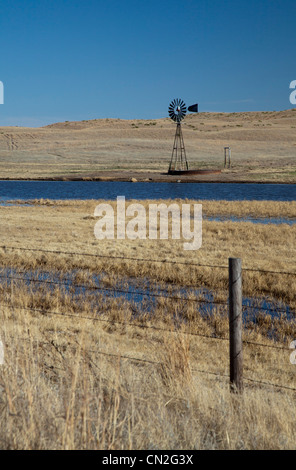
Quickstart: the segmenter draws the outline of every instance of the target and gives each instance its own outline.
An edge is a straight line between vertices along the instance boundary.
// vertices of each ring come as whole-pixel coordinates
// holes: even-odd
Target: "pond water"
[[[178,301],[195,302],[197,311],[205,318],[211,315],[216,311],[227,313],[228,309],[228,302],[220,304],[215,302],[214,292],[204,287],[197,288],[174,285],[165,285],[161,287],[151,280],[144,278],[140,280],[130,277],[119,278],[112,287],[104,284],[104,273],[97,275],[91,275],[90,284],[77,283],[75,279],[78,272],[74,270],[64,274],[42,271],[30,271],[19,272],[12,268],[2,268],[0,272],[0,285],[11,288],[13,282],[16,287],[18,282],[23,283],[33,292],[37,293],[43,286],[46,293],[53,292],[58,286],[61,297],[63,292],[74,301],[77,306],[81,303],[82,310],[86,296],[92,305],[92,310],[100,315],[104,307],[108,307],[108,298],[126,301],[134,305],[134,316],[140,316],[144,314],[153,316],[154,311],[160,298],[167,299],[168,314],[170,314],[172,303]],[[275,319],[281,319],[295,322],[295,314],[287,304],[267,297],[253,298],[244,296],[242,300],[243,310],[243,320],[245,325],[249,323],[256,323],[259,314],[268,315]],[[99,295],[104,295],[104,301],[98,299]]]
[[[61,200],[66,199],[80,199],[84,200],[95,199],[115,200],[119,196],[125,196],[126,200],[135,199],[174,199],[217,200],[259,200],[292,201],[296,200],[296,184],[276,184],[210,183],[179,183],[127,182],[75,181],[0,181],[0,201],[3,205],[5,201],[20,200],[45,199]]]
[[[222,216],[216,215],[218,216],[208,216],[204,217],[204,220],[223,222],[229,221],[236,222],[249,222],[257,224],[259,223],[262,224],[277,224],[275,225],[286,223],[284,224],[293,225],[296,223],[296,218],[291,219],[289,218],[281,217],[277,218],[273,217],[264,217],[266,218],[260,217],[257,218],[253,217],[247,217],[225,216],[220,215]]]

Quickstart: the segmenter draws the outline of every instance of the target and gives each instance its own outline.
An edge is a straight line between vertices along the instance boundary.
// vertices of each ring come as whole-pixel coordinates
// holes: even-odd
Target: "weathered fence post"
[[[230,355],[230,390],[236,392],[242,392],[243,388],[243,361],[242,338],[242,280],[241,259],[237,258],[229,258],[229,329],[230,343],[229,347]]]
[[[224,168],[226,168],[228,166],[229,169],[231,165],[231,149],[228,145],[227,147],[224,147]],[[227,161],[228,159],[228,163],[227,165]]]

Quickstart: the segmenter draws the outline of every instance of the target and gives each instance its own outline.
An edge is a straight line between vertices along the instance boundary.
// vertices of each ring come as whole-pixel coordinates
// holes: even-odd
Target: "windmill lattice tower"
[[[188,171],[189,169],[188,161],[187,161],[185,148],[181,125],[181,122],[184,118],[186,114],[187,109],[185,103],[180,99],[174,99],[170,104],[168,110],[170,118],[177,124],[172,154],[168,172],[169,173]],[[198,112],[198,105],[196,104],[188,107],[188,111]]]

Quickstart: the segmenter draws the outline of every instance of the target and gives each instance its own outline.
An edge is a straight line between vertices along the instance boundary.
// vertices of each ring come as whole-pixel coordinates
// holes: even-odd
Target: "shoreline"
[[[119,175],[109,176],[75,176],[29,177],[0,177],[0,181],[27,181],[36,182],[40,181],[55,182],[62,181],[67,182],[112,182],[155,183],[195,183],[199,184],[204,183],[209,183],[216,184],[214,183],[233,184],[272,184],[276,185],[280,184],[291,185],[296,184],[296,181],[288,181],[280,179],[276,181],[272,180],[260,180],[254,181],[250,179],[208,177],[209,175],[201,177],[173,176],[164,174],[150,175],[149,177],[133,173],[126,176]]]

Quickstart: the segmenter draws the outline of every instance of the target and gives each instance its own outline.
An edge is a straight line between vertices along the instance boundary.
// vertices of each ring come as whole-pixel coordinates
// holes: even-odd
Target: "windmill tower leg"
[[[188,170],[188,165],[184,143],[181,126],[181,122],[177,122],[177,124],[172,155],[169,167],[169,172],[176,171],[181,171]]]

